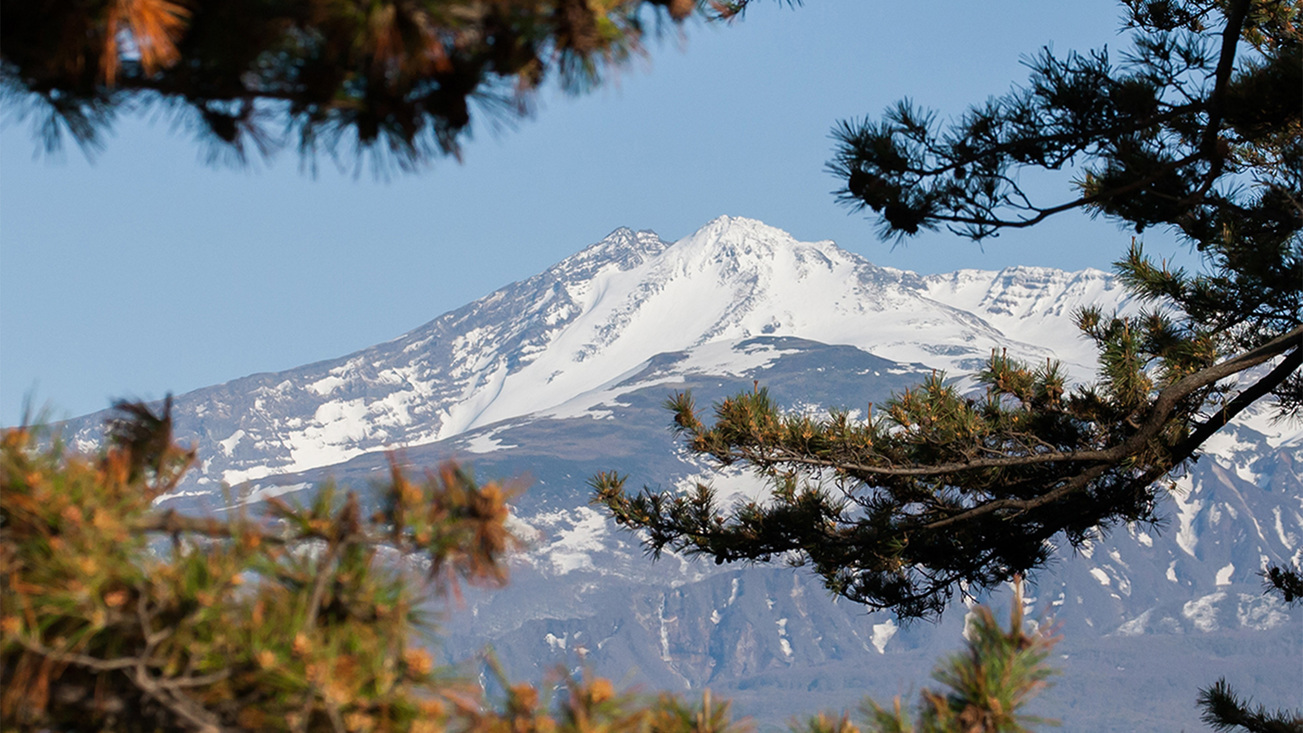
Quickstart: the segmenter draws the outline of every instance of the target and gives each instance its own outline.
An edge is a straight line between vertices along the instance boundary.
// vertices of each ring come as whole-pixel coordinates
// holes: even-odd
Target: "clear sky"
[[[626,68],[610,83],[579,98],[544,92],[535,116],[502,133],[478,124],[461,162],[443,160],[421,174],[382,181],[324,170],[315,179],[302,174],[292,152],[247,170],[206,167],[186,134],[145,118],[126,118],[92,164],[72,148],[60,158],[37,157],[29,126],[8,120],[0,135],[0,425],[16,424],[27,396],[58,419],[101,409],[116,397],[158,398],[256,373],[290,368],[384,342],[493,290],[542,270],[621,226],[654,230],[668,240],[680,239],[720,214],[754,217],[806,240],[830,239],[876,263],[925,273],[1023,264],[1106,269],[1130,242],[1130,233],[1074,213],[978,246],[946,234],[925,235],[895,248],[876,239],[872,223],[836,205],[830,193],[839,184],[823,170],[833,148],[828,134],[836,120],[878,114],[903,96],[950,115],[1026,79],[1021,61],[1047,44],[1059,51],[1125,47],[1116,1],[1030,2],[811,0],[795,10],[777,2],[758,2],[739,24],[712,26],[697,23],[648,45],[649,57]],[[1167,253],[1171,242],[1150,233],[1146,242]],[[1067,195],[1064,181],[1046,183]]]

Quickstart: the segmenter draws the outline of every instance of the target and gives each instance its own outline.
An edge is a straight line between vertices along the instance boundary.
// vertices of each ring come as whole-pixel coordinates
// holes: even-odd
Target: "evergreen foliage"
[[[1158,225],[1172,230],[1204,256],[1204,270],[1192,274],[1152,260],[1136,242],[1116,265],[1123,283],[1150,306],[1131,317],[1087,309],[1077,314],[1078,326],[1099,348],[1099,373],[1094,383],[1072,388],[1057,364],[1025,365],[996,352],[976,378],[983,393],[963,396],[940,374],[880,405],[864,421],[838,410],[821,419],[781,413],[762,388],[718,403],[708,424],[686,393],[669,401],[675,424],[689,450],[719,463],[751,467],[773,487],[765,501],[721,508],[707,484],[687,494],[625,490],[625,477],[609,473],[595,477],[596,498],[621,525],[640,531],[653,554],[667,547],[724,562],[781,559],[811,566],[833,593],[907,617],[938,615],[956,591],[976,593],[1043,565],[1060,540],[1077,545],[1121,522],[1154,522],[1167,479],[1188,463],[1211,435],[1255,402],[1271,401],[1282,418],[1298,417],[1303,400],[1303,115],[1303,5],[1281,0],[1126,0],[1134,47],[1119,65],[1104,51],[1058,58],[1047,51],[1032,60],[1029,84],[969,110],[948,126],[904,101],[878,121],[845,121],[834,131],[840,147],[829,168],[845,182],[839,197],[854,208],[874,211],[884,235],[901,237],[939,226],[978,240],[1076,208],[1143,230]],[[1063,201],[1043,203],[1021,185],[1024,170],[1076,170],[1075,193]]]
[[[1271,566],[1264,574],[1267,587],[1269,591],[1273,591],[1279,594],[1288,605],[1297,605],[1303,603],[1303,575],[1297,571],[1278,566]]]
[[[639,53],[645,32],[696,15],[733,13],[702,0],[396,0],[356,3],[327,0],[113,0],[33,2],[5,0],[0,5],[0,94],[19,118],[31,117],[40,145],[55,150],[67,135],[88,152],[102,147],[103,135],[120,112],[157,108],[197,134],[209,160],[244,161],[251,153],[266,156],[287,145],[297,148],[311,167],[322,154],[345,164],[349,153],[368,154],[378,170],[413,170],[437,156],[456,152],[475,111],[496,121],[509,121],[529,112],[529,93],[551,74],[568,90],[581,90],[598,82],[606,70]]]
[[[415,634],[429,623],[421,613],[433,587],[445,596],[464,583],[496,585],[506,581],[504,553],[516,543],[505,527],[507,493],[497,483],[477,484],[460,468],[449,464],[415,482],[395,467],[381,491],[384,507],[372,517],[362,516],[356,496],[325,488],[308,508],[294,508],[272,498],[268,517],[195,518],[153,510],[151,500],[175,487],[196,456],[171,442],[169,412],[123,404],[110,429],[110,446],[98,456],[79,455],[27,428],[7,430],[0,439],[0,722],[5,731],[379,731],[494,733],[725,733],[729,728],[728,706],[671,699],[648,701],[616,693],[609,680],[561,678],[556,700],[548,700],[533,686],[502,681],[503,699],[486,701],[478,684],[439,666]]]
[[[1229,686],[1224,679],[1219,679],[1216,683],[1200,692],[1198,703],[1203,709],[1201,719],[1215,731],[1232,731],[1238,728],[1257,733],[1297,733],[1303,729],[1303,716],[1285,710],[1269,711],[1260,705],[1250,710],[1252,700],[1242,700]]]
[[[1055,722],[1019,713],[1027,702],[1049,685],[1048,679],[1055,673],[1045,662],[1057,639],[1039,630],[1026,628],[1022,615],[1022,599],[1020,591],[1013,597],[1009,630],[1003,630],[988,607],[978,607],[972,617],[965,651],[953,656],[933,673],[933,678],[949,690],[944,693],[926,689],[920,693],[917,724],[913,723],[897,698],[889,710],[871,699],[865,702],[863,709],[869,731],[885,733],[968,731],[994,731],[1017,733],[1028,730],[1027,724],[1051,725]]]
[[[175,487],[196,456],[171,442],[169,401],[159,413],[142,404],[119,404],[107,449],[97,456],[78,455],[30,428],[6,430],[0,440],[0,725],[6,730],[49,733],[93,730],[221,733],[243,731],[466,733],[745,733],[753,728],[706,692],[697,704],[665,693],[653,700],[616,692],[610,680],[560,674],[551,700],[531,684],[514,684],[490,661],[502,695],[487,700],[479,684],[437,665],[415,634],[430,623],[420,613],[432,587],[445,597],[463,582],[494,585],[506,582],[504,555],[516,542],[505,527],[507,493],[496,483],[477,485],[467,473],[451,463],[415,482],[395,466],[381,491],[382,509],[363,518],[356,496],[325,488],[308,508],[294,508],[273,498],[267,517],[195,518],[152,509],[152,500]],[[1017,711],[1051,673],[1043,662],[1053,639],[1024,629],[1017,597],[1009,632],[1002,631],[987,608],[977,608],[967,650],[936,672],[949,694],[925,692],[920,708],[925,730],[1016,731]],[[808,730],[859,731],[845,717],[835,729],[820,715],[808,721]],[[872,724],[868,730],[913,730]]]
[[[974,610],[967,628],[965,649],[949,658],[934,670],[932,678],[944,686],[944,692],[923,688],[913,717],[898,695],[888,707],[866,698],[860,709],[863,728],[851,721],[850,716],[833,717],[823,714],[812,717],[793,729],[797,733],[998,733],[1021,733],[1028,730],[1027,724],[1058,725],[1057,721],[1026,715],[1021,712],[1028,702],[1050,685],[1049,678],[1057,673],[1045,662],[1058,639],[1037,625],[1024,623],[1021,581],[1015,583],[1008,630],[1002,629],[989,607],[979,606]]]

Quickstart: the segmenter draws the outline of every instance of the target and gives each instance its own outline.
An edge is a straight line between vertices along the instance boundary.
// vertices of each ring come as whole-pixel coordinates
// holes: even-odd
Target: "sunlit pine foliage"
[[[559,696],[544,696],[535,686],[502,681],[505,697],[486,699],[480,685],[439,664],[419,640],[430,624],[421,611],[433,592],[446,596],[463,583],[497,585],[507,582],[505,556],[518,543],[506,528],[508,492],[496,483],[476,484],[464,470],[450,463],[416,481],[394,466],[375,515],[363,517],[357,497],[326,486],[306,508],[271,500],[268,516],[255,518],[237,510],[218,517],[194,517],[156,510],[152,501],[176,486],[196,456],[171,442],[170,401],[158,412],[143,404],[122,404],[109,430],[110,446],[98,455],[81,455],[32,427],[4,431],[0,444],[0,727],[20,731],[381,731],[485,733],[722,733],[739,730],[723,707],[706,696],[699,707],[677,699],[648,700],[616,692],[608,679],[564,677]]]

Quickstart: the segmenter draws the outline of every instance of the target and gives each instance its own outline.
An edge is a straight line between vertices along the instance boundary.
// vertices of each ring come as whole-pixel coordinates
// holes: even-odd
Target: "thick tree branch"
[[[149,515],[136,520],[129,529],[138,534],[153,533],[197,535],[214,539],[236,540],[247,537],[256,537],[259,542],[281,545],[310,538],[295,537],[288,538],[282,534],[274,533],[251,523],[234,523],[211,518],[194,517],[182,515],[172,509],[160,515]]]
[[[1089,468],[1080,473],[1069,478],[1061,485],[1043,494],[1026,500],[1004,499],[990,501],[949,517],[923,525],[922,529],[935,530],[958,524],[1002,510],[1015,510],[1025,512],[1054,503],[1084,488],[1108,471],[1109,465],[1097,465]]]
[[[1219,158],[1217,148],[1226,92],[1234,66],[1234,61],[1251,0],[1234,0],[1227,18],[1227,23],[1222,35],[1220,52],[1213,89],[1207,103],[1208,119],[1201,145],[1201,152],[1211,160]]]
[[[1303,349],[1296,349],[1290,353],[1270,372],[1256,383],[1239,393],[1216,413],[1198,426],[1185,440],[1173,447],[1171,452],[1174,463],[1179,463],[1189,457],[1212,435],[1227,424],[1246,408],[1272,391],[1303,365]]]
[[[1122,186],[1046,208],[1033,207],[1037,213],[1033,216],[1022,219],[1000,219],[989,217],[978,217],[951,215],[933,215],[935,220],[952,224],[963,224],[1013,229],[1030,227],[1056,214],[1106,201],[1136,192],[1157,181],[1173,171],[1203,158],[1202,152],[1192,154],[1161,167],[1155,172]]]

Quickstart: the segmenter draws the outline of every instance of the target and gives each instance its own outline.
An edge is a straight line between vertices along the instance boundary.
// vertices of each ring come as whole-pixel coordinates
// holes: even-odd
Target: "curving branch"
[[[1016,510],[1020,513],[1050,505],[1085,488],[1108,471],[1111,466],[1099,465],[1091,467],[1072,477],[1056,488],[1033,498],[1024,500],[1014,499],[1001,499],[989,501],[954,515],[922,525],[922,529],[933,530],[941,529],[1006,509]]]
[[[281,533],[273,532],[254,524],[245,522],[236,523],[210,518],[182,515],[171,509],[164,513],[156,515],[148,515],[135,520],[130,526],[131,531],[138,534],[159,533],[174,535],[184,534],[206,537],[211,539],[236,540],[247,537],[256,537],[258,541],[280,546],[311,537],[288,537]]]
[[[889,434],[873,433],[872,441],[888,440],[870,459],[852,460],[861,439],[848,437],[839,460],[833,426],[824,426],[832,443],[788,438],[801,426],[783,423],[763,394],[747,395],[721,406],[716,427],[701,425],[686,394],[671,401],[680,432],[689,436],[691,449],[722,461],[749,464],[777,481],[772,505],[744,504],[723,512],[704,484],[693,495],[677,496],[645,489],[635,497],[625,493],[621,477],[604,473],[593,480],[597,496],[623,527],[648,530],[644,543],[654,555],[667,546],[722,562],[768,560],[794,551],[814,567],[832,592],[876,608],[893,608],[904,617],[938,613],[961,580],[973,588],[987,587],[1044,563],[1046,541],[1061,532],[1076,543],[1093,527],[1152,517],[1154,484],[1189,457],[1209,435],[1284,382],[1303,362],[1303,325],[1270,341],[1175,380],[1129,413],[1123,409],[1107,418],[1106,430],[1125,430],[1109,448],[1063,451],[1036,434],[1006,436],[1005,456],[958,446],[971,459],[931,463],[904,444],[905,456],[895,454]],[[1197,405],[1219,381],[1276,359],[1278,363],[1213,414],[1199,419]],[[817,485],[797,485],[797,477],[832,469],[847,500],[840,503]],[[1091,420],[1087,412],[1073,420]]]
[[[1215,74],[1215,82],[1207,103],[1208,119],[1201,144],[1201,153],[1212,159],[1220,159],[1217,149],[1221,124],[1223,120],[1226,92],[1234,67],[1234,62],[1243,29],[1252,0],[1234,0],[1227,16],[1227,22],[1222,34],[1220,52]]]
[[[1037,212],[1033,216],[1017,219],[1002,219],[994,217],[983,217],[934,214],[933,218],[939,222],[1009,229],[1029,228],[1054,215],[1075,209],[1083,208],[1137,192],[1158,181],[1168,174],[1185,166],[1203,159],[1203,154],[1193,153],[1179,160],[1171,162],[1149,175],[1137,179],[1125,185],[1110,189],[1044,208],[1031,205],[1030,201],[1020,189],[1014,188],[1014,193],[1029,203],[1023,208]],[[1002,176],[1002,180],[1011,180]]]
[[[1197,430],[1212,432],[1283,381],[1297,368],[1303,355],[1303,325],[1259,347],[1180,379],[1161,391],[1155,399],[1145,419],[1127,440],[1107,449],[1079,451],[1052,451],[994,458],[978,458],[967,461],[915,466],[886,466],[819,458],[781,447],[761,446],[767,453],[738,450],[729,454],[729,458],[752,461],[759,459],[774,463],[787,463],[818,468],[838,468],[849,472],[886,476],[934,476],[987,468],[999,468],[1054,463],[1100,463],[1115,462],[1138,452],[1161,431],[1182,399],[1221,380],[1268,361],[1293,348],[1293,353],[1278,367],[1247,391],[1245,400],[1235,400]],[[1191,447],[1195,448],[1207,438],[1207,434]]]
[[[1173,447],[1171,451],[1174,458],[1178,463],[1192,455],[1194,451],[1218,430],[1225,426],[1241,412],[1256,401],[1265,397],[1303,366],[1303,349],[1297,348],[1291,352],[1270,372],[1251,386],[1237,394],[1233,399],[1211,416],[1197,426],[1185,440]]]

